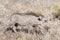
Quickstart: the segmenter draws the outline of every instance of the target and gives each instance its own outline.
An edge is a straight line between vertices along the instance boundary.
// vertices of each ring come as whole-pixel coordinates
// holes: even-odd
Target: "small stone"
[[[21,31],[19,30],[21,29],[16,29],[17,32]]]
[[[47,22],[47,20],[44,20],[44,22]]]
[[[26,28],[20,30],[23,32],[28,33],[28,29]]]
[[[13,29],[10,27],[6,29],[8,30],[6,31],[9,31]]]
[[[33,27],[36,27],[34,24]]]
[[[42,19],[38,18],[39,21],[42,21],[40,20]]]
[[[18,23],[15,23],[14,26],[17,27],[18,27]]]
[[[39,26],[35,24],[31,27],[37,27]]]
[[[7,31],[11,31],[14,32],[13,28],[9,27],[8,29],[7,27]]]

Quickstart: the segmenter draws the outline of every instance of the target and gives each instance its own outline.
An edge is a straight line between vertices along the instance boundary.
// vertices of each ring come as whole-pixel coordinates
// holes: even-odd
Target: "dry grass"
[[[0,29],[0,40],[60,40],[60,20],[59,19],[55,19],[53,18],[57,15],[60,15],[60,3],[59,5],[60,0],[0,0],[0,22],[1,20]],[[36,27],[32,27],[32,25],[28,24],[30,25],[20,25],[19,28],[25,29],[23,28],[28,28],[29,31],[27,34],[24,29],[23,33],[22,31],[20,32],[16,32],[15,27],[14,28],[15,33],[10,32],[12,31],[8,32],[6,30],[7,27],[11,27],[15,25],[14,24],[10,19],[12,18],[10,18],[13,13],[30,13],[28,12],[33,12],[35,14],[41,16],[39,15],[43,15],[45,17],[41,20],[43,21],[38,22],[41,23],[37,26]],[[31,20],[27,22],[31,22],[32,19],[34,22],[38,20],[33,20],[37,18],[32,16],[30,17],[28,16]],[[44,22],[45,19],[47,19],[47,22]],[[22,20],[20,18],[20,17],[19,15],[19,20]],[[37,32],[40,32],[40,34],[38,33]],[[22,22],[20,21],[18,21],[20,22]],[[22,18],[22,17],[21,16],[21,18]],[[26,18],[26,17],[25,16],[25,18]],[[27,17],[27,19],[28,19],[28,18]],[[24,18],[24,20],[25,20],[25,19]],[[13,19],[13,21],[14,21],[14,20]],[[23,19],[22,21],[23,22]],[[28,26],[29,26],[30,27],[28,27]],[[39,30],[39,28],[40,28],[40,29]],[[36,31],[36,30],[37,30],[38,31]]]

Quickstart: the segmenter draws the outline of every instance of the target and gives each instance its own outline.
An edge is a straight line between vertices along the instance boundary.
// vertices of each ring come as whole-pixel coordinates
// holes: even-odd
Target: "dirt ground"
[[[0,40],[60,40],[60,0],[0,0]]]

